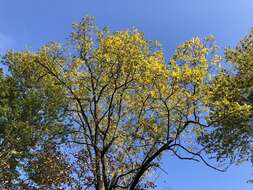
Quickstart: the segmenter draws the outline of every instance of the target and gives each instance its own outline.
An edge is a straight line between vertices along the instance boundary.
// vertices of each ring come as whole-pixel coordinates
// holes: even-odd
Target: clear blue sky
[[[47,41],[53,40],[64,42],[71,29],[71,23],[78,21],[85,15],[96,16],[98,26],[108,26],[115,31],[135,27],[144,32],[147,38],[159,40],[162,44],[168,58],[178,44],[194,36],[198,36],[203,37],[209,34],[215,34],[218,43],[222,48],[228,46],[235,46],[239,39],[246,35],[253,25],[253,0],[124,0],[27,0],[0,0],[0,52],[4,52],[7,49],[22,49],[27,48],[35,50]],[[158,186],[157,190],[249,190],[253,189],[253,185],[246,184],[246,180],[250,178],[252,170],[250,164],[245,164],[239,167],[233,167],[226,173],[220,173],[209,168],[199,163],[194,163],[187,161],[179,161],[173,158],[164,157],[163,162],[163,167],[169,174],[160,174],[160,178],[157,179]]]

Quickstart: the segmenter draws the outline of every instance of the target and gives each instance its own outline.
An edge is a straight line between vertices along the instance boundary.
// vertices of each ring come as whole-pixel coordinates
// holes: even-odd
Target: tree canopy
[[[217,88],[218,92],[216,92],[216,99],[222,99],[225,95],[227,99],[232,102],[235,102],[241,105],[244,104],[249,106],[249,110],[247,113],[232,115],[221,121],[215,128],[217,128],[206,138],[211,139],[217,139],[217,143],[212,145],[209,141],[210,148],[209,150],[217,155],[220,159],[229,157],[233,160],[239,163],[246,160],[252,160],[252,140],[253,124],[252,120],[253,116],[253,112],[252,108],[253,104],[253,93],[252,89],[253,79],[253,60],[252,62],[253,54],[253,31],[251,31],[245,38],[241,40],[235,48],[226,48],[225,51],[224,56],[227,66],[223,70],[224,74],[218,78],[216,80],[221,82],[221,86]],[[212,109],[216,110],[215,112],[221,111],[214,107]],[[224,109],[228,109],[225,106]]]
[[[234,160],[235,150],[243,154],[248,151],[248,147],[241,147],[241,143],[249,142],[247,138],[235,137],[237,132],[241,134],[241,129],[248,129],[248,121],[252,115],[251,104],[239,97],[244,97],[239,88],[233,86],[238,77],[230,76],[222,67],[221,58],[216,51],[216,46],[211,35],[203,40],[195,37],[178,46],[171,58],[166,58],[162,49],[158,42],[145,39],[145,35],[137,30],[131,30],[116,32],[111,32],[106,28],[98,29],[94,23],[94,19],[86,16],[82,21],[74,25],[69,41],[64,45],[55,42],[51,42],[40,48],[37,52],[25,51],[18,52],[10,51],[3,58],[3,63],[9,68],[9,75],[1,72],[0,79],[0,123],[0,132],[1,164],[0,175],[8,175],[0,183],[4,188],[29,189],[85,189],[108,190],[120,189],[137,190],[154,188],[155,184],[149,177],[154,169],[160,169],[160,160],[162,156],[175,156],[180,159],[199,161],[216,170],[225,170],[226,166],[210,165],[207,158],[216,158],[217,163],[229,163]],[[239,63],[241,52],[237,50],[227,50],[227,60]],[[250,78],[242,80],[251,80],[251,74],[246,74]]]

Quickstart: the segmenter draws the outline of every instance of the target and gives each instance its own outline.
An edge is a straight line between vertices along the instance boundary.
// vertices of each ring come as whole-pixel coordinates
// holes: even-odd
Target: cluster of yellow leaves
[[[104,72],[106,77],[119,78],[125,80],[126,78],[133,79],[141,83],[146,84],[150,83],[158,77],[163,75],[167,76],[166,68],[164,62],[164,57],[163,52],[160,50],[152,53],[149,47],[149,43],[145,40],[143,34],[139,32],[130,32],[126,31],[124,32],[118,32],[113,35],[100,40],[99,48],[96,50],[95,55],[99,63],[102,64]]]
[[[186,83],[195,82],[193,83],[200,84],[204,80],[207,74],[208,70],[208,59],[207,61],[208,50],[204,45],[199,38],[194,38],[191,40],[186,42],[178,47],[174,55],[170,61],[171,67],[171,77],[175,80],[179,80]]]

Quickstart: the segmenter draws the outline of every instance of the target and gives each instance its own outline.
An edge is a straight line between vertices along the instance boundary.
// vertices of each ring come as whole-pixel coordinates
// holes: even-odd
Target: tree
[[[50,83],[43,83],[39,81],[35,83],[30,77],[31,70],[27,70],[24,68],[19,68],[19,72],[10,66],[11,76],[8,76],[0,69],[0,187],[6,189],[8,188],[13,189],[17,189],[16,186],[19,186],[21,169],[26,161],[31,158],[36,151],[36,148],[50,141],[54,137],[53,141],[58,139],[58,133],[61,133],[61,137],[64,135],[63,120],[64,119],[62,111],[65,104],[55,85],[50,85]],[[57,90],[57,96],[54,95]]]
[[[215,99],[220,99],[227,95],[228,101],[237,103],[241,105],[246,104],[250,107],[248,113],[232,115],[221,121],[209,135],[206,139],[209,145],[209,152],[215,153],[218,159],[223,159],[229,157],[235,162],[240,163],[247,160],[252,162],[252,144],[253,124],[252,120],[253,116],[253,63],[252,59],[253,57],[253,30],[250,34],[240,41],[235,49],[231,48],[225,49],[225,57],[227,66],[224,70],[225,74],[218,78],[217,77],[217,82],[221,83],[220,87],[215,90],[216,95]],[[221,110],[227,109],[226,105],[220,107],[212,106],[214,116],[219,114]],[[211,145],[212,138],[217,140],[216,144]]]
[[[79,23],[74,25],[74,30],[71,34],[71,39],[65,48],[58,43],[52,42],[44,46],[36,53],[27,51],[21,52],[9,52],[5,55],[4,62],[9,68],[13,78],[26,86],[29,84],[31,90],[37,92],[36,97],[44,96],[39,105],[53,113],[53,118],[58,118],[60,113],[64,116],[65,136],[59,141],[55,141],[55,145],[63,146],[64,152],[68,154],[70,171],[69,176],[63,184],[75,189],[85,189],[108,190],[119,189],[138,190],[151,188],[155,185],[147,179],[153,169],[160,168],[159,163],[162,156],[175,156],[181,159],[200,161],[217,170],[223,170],[209,164],[202,153],[207,150],[212,153],[211,145],[217,142],[217,139],[207,138],[224,119],[250,113],[250,106],[243,103],[225,98],[230,94],[226,91],[219,97],[219,89],[223,84],[223,80],[215,80],[224,76],[224,71],[218,70],[220,58],[215,54],[211,37],[202,41],[196,37],[178,46],[174,54],[167,65],[162,49],[157,42],[145,40],[144,34],[136,30],[110,33],[108,29],[99,30],[94,24],[94,20],[87,16]],[[32,112],[32,116],[39,116],[39,110]],[[55,121],[50,128],[58,130]],[[30,178],[35,183],[32,187],[36,188],[36,181]],[[39,90],[37,88],[37,84],[41,84]]]

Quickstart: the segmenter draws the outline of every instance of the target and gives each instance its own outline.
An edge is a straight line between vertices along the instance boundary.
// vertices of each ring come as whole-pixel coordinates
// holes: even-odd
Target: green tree
[[[242,39],[235,48],[229,48],[225,49],[226,68],[223,68],[225,74],[216,78],[216,82],[221,84],[219,87],[215,89],[214,93],[216,94],[215,99],[219,100],[224,97],[229,101],[240,105],[247,104],[250,108],[248,113],[246,114],[237,113],[230,116],[216,124],[215,129],[204,138],[209,146],[208,151],[216,155],[218,160],[226,159],[228,156],[234,162],[240,163],[246,160],[252,160],[253,120],[253,58],[253,31],[251,31],[249,35]],[[215,117],[225,110],[232,108],[225,105],[211,105],[212,112],[212,116]],[[212,140],[216,140],[215,144],[211,145]]]
[[[44,78],[44,81],[35,81],[31,79],[33,70],[25,70],[25,68],[15,67],[19,64],[9,67],[11,74],[10,76],[5,75],[1,69],[0,74],[0,188],[12,188],[20,182],[20,172],[22,167],[26,160],[31,158],[34,152],[36,152],[36,148],[52,140],[56,140],[59,134],[63,135],[65,129],[63,128],[64,122],[64,110],[65,104],[56,85],[48,82],[49,79]],[[22,62],[26,60],[19,60]]]
[[[59,132],[57,126],[65,124],[65,136],[59,141],[52,142],[67,154],[68,169],[66,181],[58,181],[62,184],[61,189],[68,186],[74,189],[84,189],[109,190],[120,189],[137,190],[153,188],[155,184],[147,180],[152,171],[158,168],[162,156],[175,156],[181,159],[200,161],[217,170],[223,170],[208,164],[206,155],[201,154],[208,149],[210,153],[224,147],[211,148],[211,145],[217,142],[216,138],[209,138],[209,134],[217,130],[217,125],[228,118],[237,118],[241,115],[249,115],[251,106],[227,97],[231,95],[229,91],[224,90],[224,80],[219,80],[226,75],[223,70],[219,70],[219,56],[215,55],[213,43],[211,38],[201,40],[196,37],[178,46],[174,54],[166,65],[164,52],[157,42],[145,40],[143,33],[135,30],[110,33],[108,29],[99,30],[95,25],[92,18],[86,17],[79,23],[74,25],[74,30],[66,48],[54,42],[45,45],[36,53],[27,51],[21,52],[10,52],[5,55],[4,63],[9,68],[12,78],[22,87],[27,88],[25,95],[32,93],[33,101],[29,103],[34,109],[20,108],[26,114],[25,121],[39,117],[42,112],[44,117],[38,121],[43,122],[48,119],[49,123],[44,124],[46,129],[54,129]],[[35,180],[29,177],[30,187],[34,188],[43,186],[44,180]],[[36,159],[34,168],[51,160]],[[42,169],[31,170],[32,176],[40,176],[35,171],[45,171]],[[47,169],[52,172],[59,170],[53,165]],[[55,189],[60,188],[52,184],[50,188]],[[60,166],[65,164],[67,160],[62,160]],[[52,180],[47,178],[47,186]],[[56,153],[47,158],[54,158]],[[64,116],[60,123],[58,119]],[[57,178],[54,173],[50,175]]]

